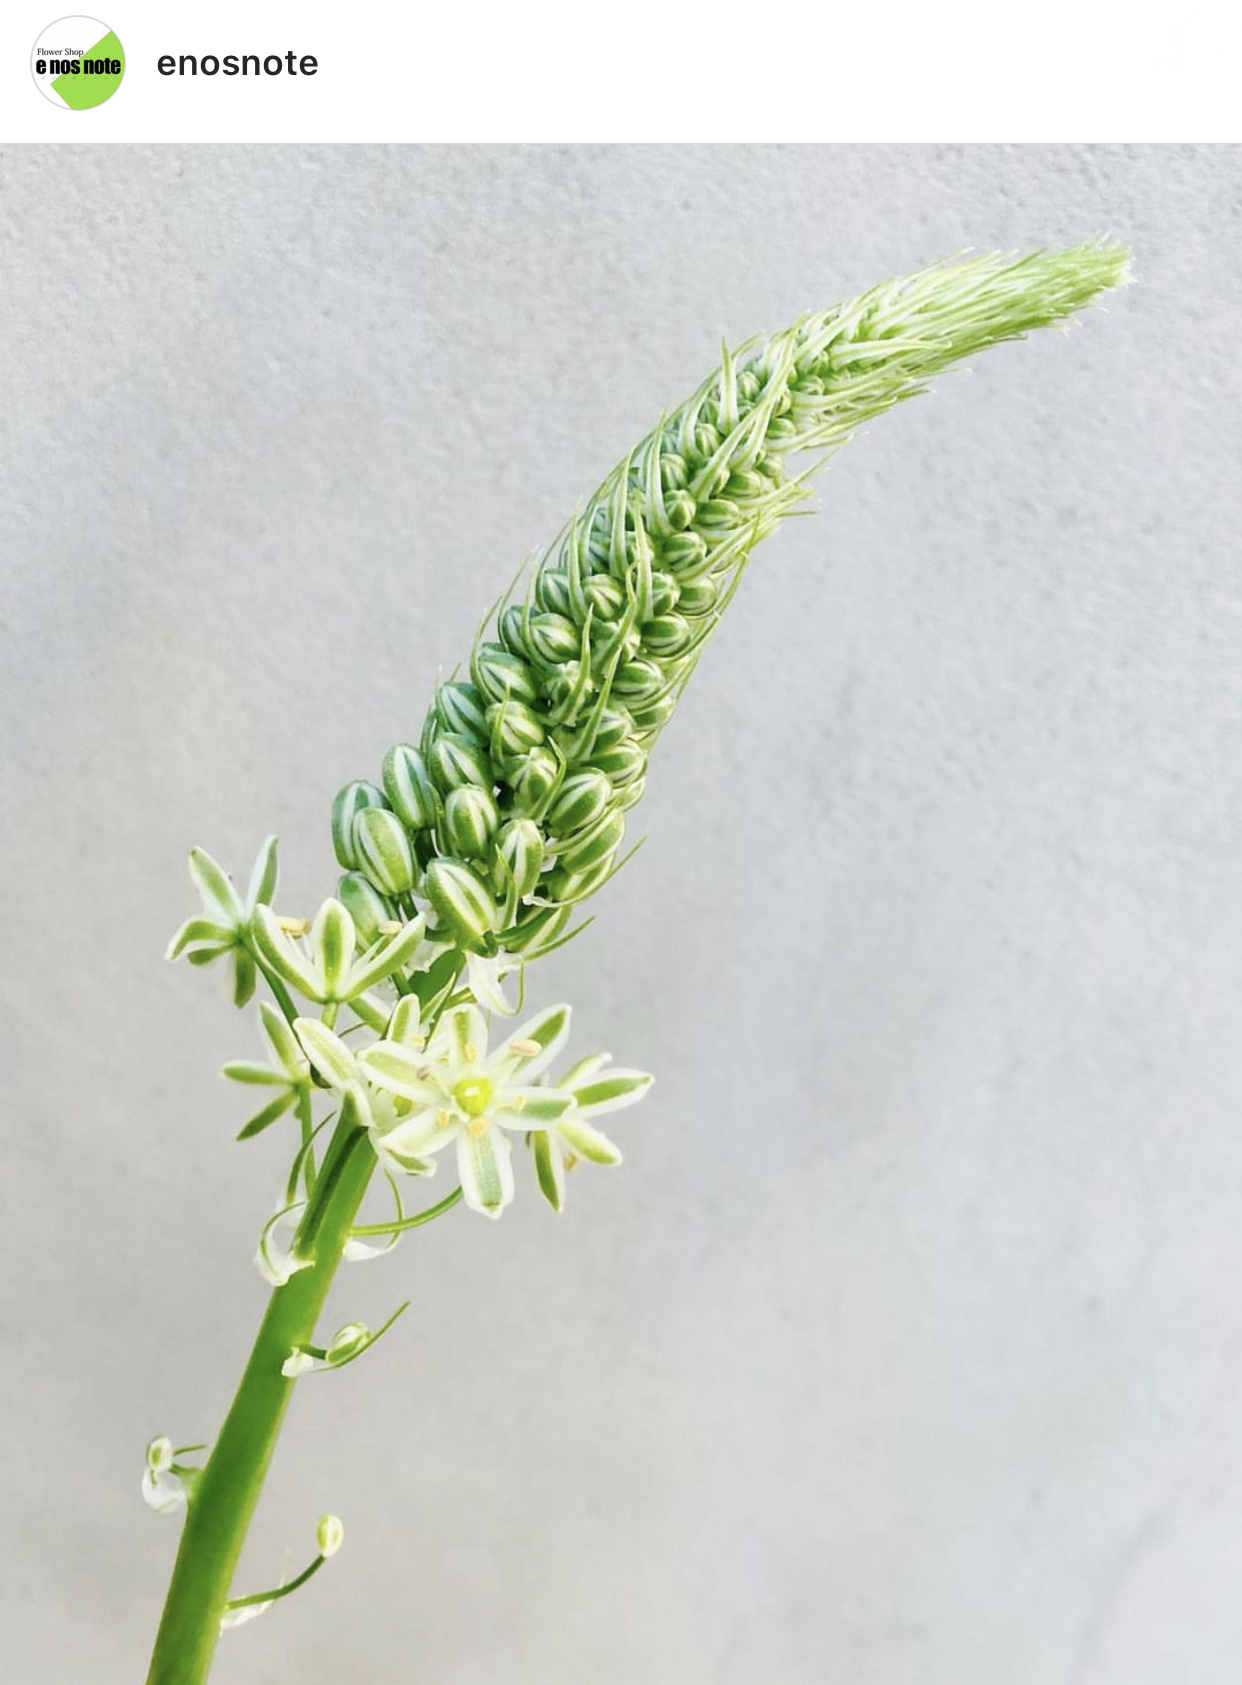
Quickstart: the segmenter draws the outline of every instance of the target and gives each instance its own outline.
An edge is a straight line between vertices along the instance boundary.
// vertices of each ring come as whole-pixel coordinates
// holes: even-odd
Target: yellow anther
[[[467,1062],[472,1063],[476,1062],[478,1058],[478,1050],[476,1045],[472,1043],[467,1043],[464,1048],[464,1057]]]
[[[467,1127],[467,1132],[473,1139],[480,1139],[487,1131],[488,1125],[485,1117],[477,1117]]]
[[[437,1114],[436,1121],[437,1127],[442,1129],[448,1127],[452,1121],[452,1113],[447,1109],[440,1109]]]
[[[573,1170],[579,1162],[579,1156],[572,1152],[566,1155],[564,1162],[564,1167],[567,1172]]]
[[[396,920],[383,920],[377,922],[376,927],[377,933],[386,936],[398,934],[404,928],[401,922]]]
[[[511,1051],[524,1058],[534,1057],[542,1050],[540,1042],[529,1038],[519,1038],[510,1042]]]
[[[276,921],[279,928],[288,935],[295,937],[299,937],[306,934],[309,929],[309,922],[303,918],[288,916],[278,916]]]
[[[520,1112],[525,1108],[527,1097],[523,1094],[516,1094],[511,1102],[511,1109],[515,1112]]]

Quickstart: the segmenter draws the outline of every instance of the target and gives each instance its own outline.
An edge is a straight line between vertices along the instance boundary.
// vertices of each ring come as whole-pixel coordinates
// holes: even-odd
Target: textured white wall
[[[283,1166],[277,1139],[232,1146],[241,1106],[216,1069],[257,1046],[214,974],[164,967],[161,947],[191,905],[182,856],[197,841],[240,870],[269,828],[283,837],[287,907],[330,886],[329,797],[419,724],[436,668],[461,656],[482,606],[622,452],[733,340],[960,247],[1060,242],[1108,229],[1134,242],[1139,284],[1077,332],[998,350],[869,430],[821,483],[823,509],[765,545],[658,754],[641,817],[650,843],[599,903],[591,934],[532,976],[534,996],[575,1001],[580,1035],[660,1074],[649,1108],[619,1123],[626,1169],[577,1179],[561,1222],[524,1193],[501,1225],[453,1219],[337,1284],[337,1321],[414,1309],[365,1365],[301,1389],[241,1578],[253,1589],[305,1554],[322,1508],[344,1515],[347,1549],[300,1601],[222,1642],[220,1685],[395,1679],[678,1685],[1234,1685],[1242,1665],[1242,707],[1239,702],[1239,154],[1190,149],[466,150],[13,148],[0,156],[3,658],[7,1014],[3,1401],[6,1676],[126,1685],[140,1678],[176,1536],[138,1501],[141,1448],[151,1433],[209,1437],[223,1410],[264,1296],[249,1258]]]

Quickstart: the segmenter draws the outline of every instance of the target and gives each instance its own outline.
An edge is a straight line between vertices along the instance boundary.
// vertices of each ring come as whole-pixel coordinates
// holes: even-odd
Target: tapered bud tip
[[[146,1466],[153,1473],[163,1473],[171,1467],[173,1460],[173,1448],[170,1439],[166,1436],[157,1436],[146,1447]]]
[[[327,1350],[327,1360],[330,1366],[336,1367],[354,1357],[371,1342],[370,1330],[362,1323],[351,1323],[338,1330],[329,1343]]]
[[[340,1519],[334,1515],[326,1514],[319,1519],[316,1535],[318,1548],[321,1556],[326,1559],[336,1554],[340,1549],[344,1540],[344,1527]]]

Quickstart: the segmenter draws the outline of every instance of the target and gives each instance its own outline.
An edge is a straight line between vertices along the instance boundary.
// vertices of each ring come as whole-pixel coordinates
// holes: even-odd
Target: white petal
[[[549,1131],[537,1131],[531,1135],[531,1143],[539,1186],[549,1204],[559,1213],[564,1207],[566,1182],[563,1151],[559,1139]]]
[[[542,1129],[557,1123],[575,1108],[575,1102],[572,1096],[557,1089],[539,1086],[516,1086],[503,1089],[496,1099],[492,1113],[495,1122],[508,1129]]]
[[[329,1085],[339,1092],[358,1082],[360,1073],[357,1061],[347,1044],[329,1028],[317,1019],[301,1017],[294,1020],[293,1028],[310,1062]]]
[[[302,1374],[320,1368],[327,1367],[326,1362],[315,1358],[308,1352],[299,1347],[294,1347],[282,1364],[281,1373],[285,1378],[296,1378]]]
[[[399,1232],[390,1235],[378,1243],[353,1237],[346,1241],[342,1255],[346,1262],[367,1261],[383,1255],[392,1250],[402,1237]]]
[[[263,1614],[273,1606],[274,1599],[265,1602],[248,1604],[236,1609],[226,1610],[220,1619],[220,1630],[223,1631],[243,1625]]]
[[[184,1505],[187,1500],[186,1488],[179,1477],[166,1470],[157,1471],[147,1467],[142,1476],[142,1497],[149,1507],[157,1513],[169,1513]]]
[[[476,1005],[467,1004],[452,1009],[443,1018],[434,1038],[431,1051],[438,1057],[447,1053],[449,1069],[454,1079],[465,1066],[474,1066],[483,1062],[487,1053],[487,1027],[485,1018]]]
[[[570,1026],[571,1008],[564,1003],[547,1009],[521,1025],[496,1052],[495,1062],[515,1071],[525,1083],[538,1075],[555,1059],[567,1040]],[[514,1052],[514,1044],[537,1043],[540,1051],[532,1055]]]
[[[616,1067],[575,1083],[572,1090],[581,1116],[589,1117],[622,1109],[639,1102],[650,1090],[654,1079],[650,1074],[632,1069]]]
[[[473,1136],[464,1130],[457,1137],[457,1165],[465,1203],[480,1214],[497,1219],[513,1198],[514,1182],[511,1152],[507,1140],[498,1129],[489,1126],[482,1134]]]
[[[430,1054],[399,1041],[381,1040],[360,1052],[358,1062],[368,1081],[389,1093],[398,1095],[425,1107],[435,1104],[440,1099],[440,1090],[428,1080],[431,1067]]]
[[[215,860],[201,848],[193,848],[190,853],[188,862],[191,879],[200,896],[205,911],[212,917],[218,917],[222,923],[234,928],[245,923],[245,911],[232,881]]]
[[[576,1113],[556,1124],[556,1131],[572,1150],[585,1159],[598,1164],[614,1165],[623,1162],[620,1150],[601,1132],[582,1120]]]
[[[284,1208],[273,1216],[263,1230],[255,1257],[255,1263],[261,1275],[273,1286],[282,1286],[298,1271],[312,1266],[314,1260],[297,1258],[293,1250],[293,1241],[305,1207],[305,1201]]]
[[[517,1005],[510,1002],[502,986],[504,978],[520,968],[520,962],[503,953],[493,956],[482,956],[472,953],[467,956],[467,983],[477,1002],[487,1010],[509,1018],[517,1011]]]

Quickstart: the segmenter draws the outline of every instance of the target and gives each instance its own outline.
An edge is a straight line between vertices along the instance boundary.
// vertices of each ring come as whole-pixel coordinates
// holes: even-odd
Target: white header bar
[[[82,0],[124,47],[124,78],[104,102],[76,109],[36,82],[31,56],[66,0],[7,0],[0,23],[0,140],[30,142],[786,141],[1225,141],[1239,136],[1235,9],[1191,0],[1175,10],[1114,5],[876,4],[822,0],[818,7],[636,0],[619,7],[551,0],[427,5],[245,5],[229,0],[194,8],[142,0]],[[103,89],[83,76],[61,84],[67,99],[86,98]]]

